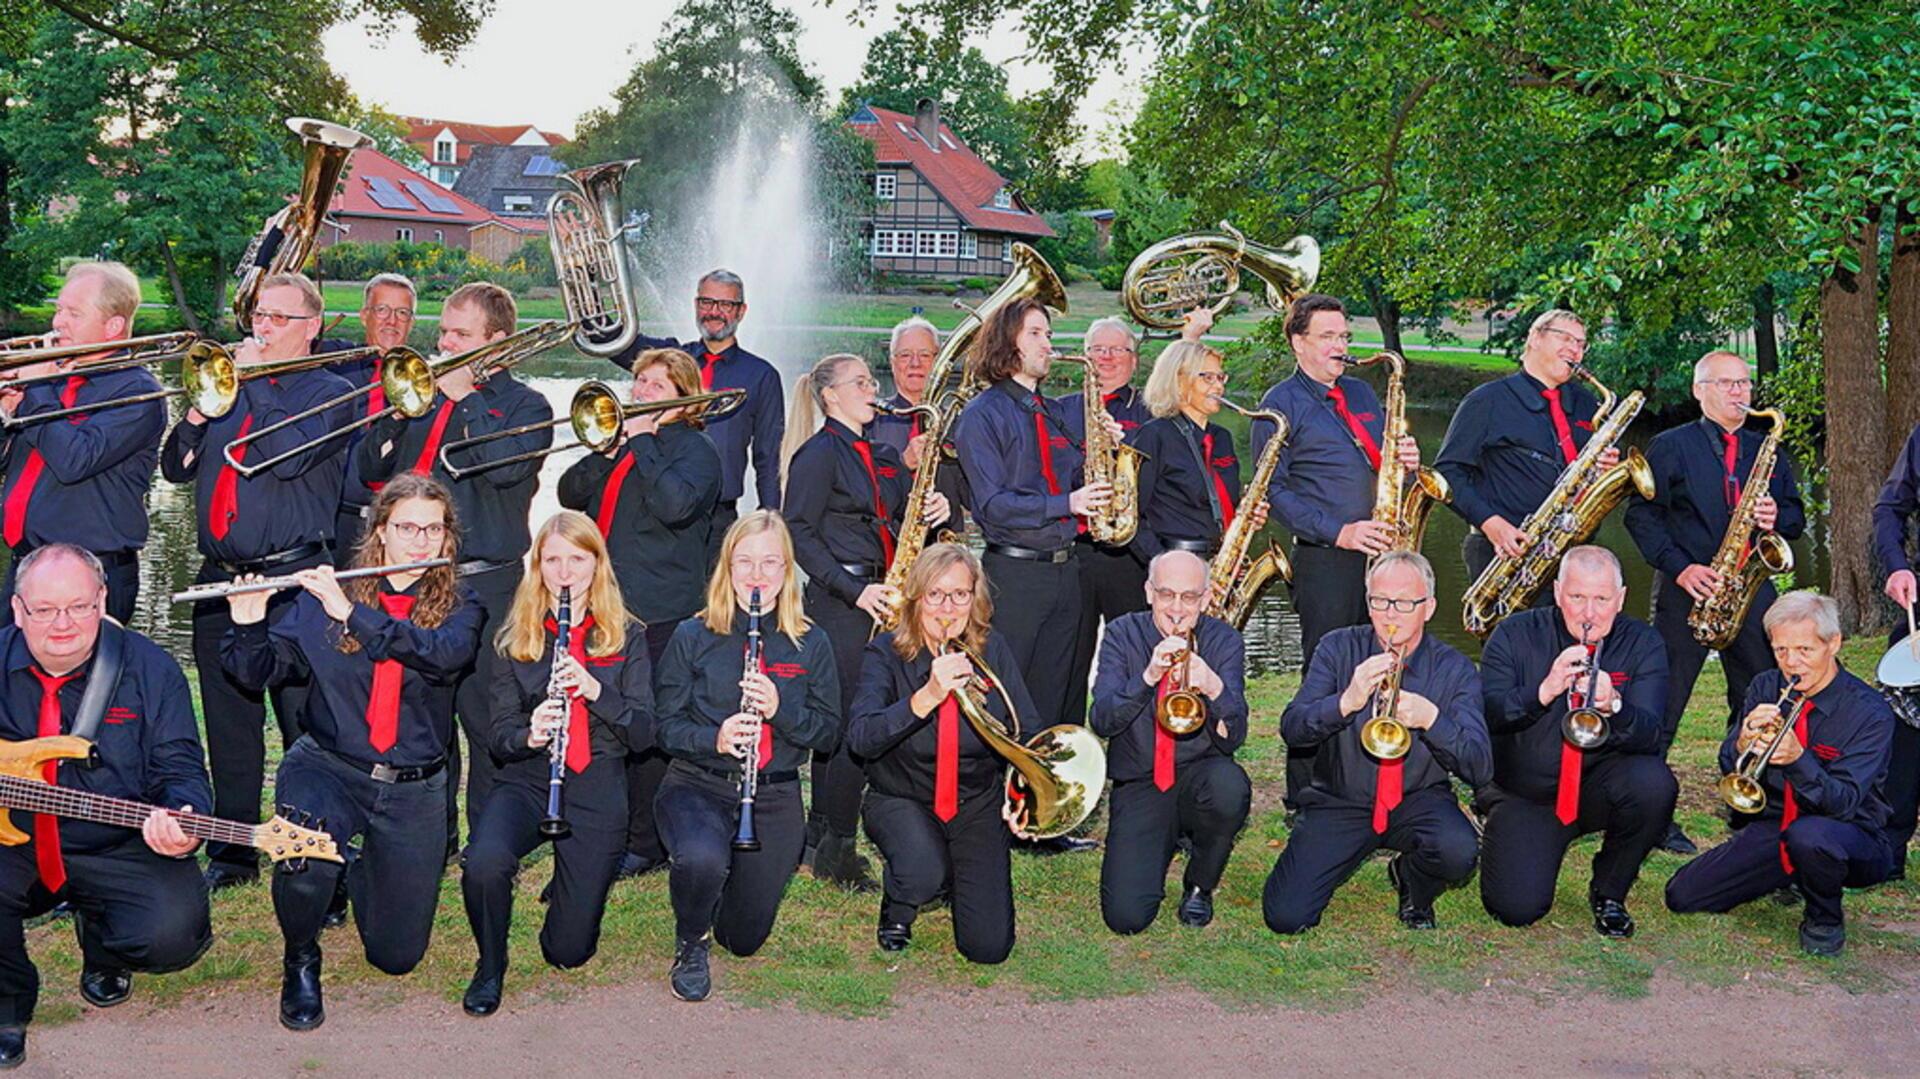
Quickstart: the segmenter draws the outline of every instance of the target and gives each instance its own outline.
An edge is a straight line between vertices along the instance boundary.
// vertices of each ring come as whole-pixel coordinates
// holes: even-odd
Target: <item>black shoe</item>
[[[1595,898],[1592,902],[1595,930],[1602,936],[1614,939],[1625,939],[1634,936],[1635,923],[1622,902],[1613,899]]]
[[[1202,928],[1210,924],[1214,915],[1214,909],[1211,891],[1190,885],[1185,890],[1177,912],[1178,920],[1184,925],[1194,928]]]
[[[1810,955],[1821,957],[1837,957],[1843,953],[1845,945],[1845,932],[1843,924],[1819,925],[1803,919],[1799,929],[1799,940],[1802,950]]]
[[[322,923],[324,929],[339,928],[347,923],[349,905],[345,874],[343,873],[332,897]]]
[[[632,852],[623,854],[615,879],[622,880],[649,874],[666,868],[667,863],[664,859],[657,860]]]
[[[255,883],[259,878],[259,868],[215,861],[209,863],[203,874],[209,892],[217,892],[227,888]]]
[[[482,1017],[491,1015],[498,1010],[501,1001],[503,986],[503,973],[482,975],[477,968],[475,974],[465,992],[463,999],[463,1009],[469,1016]]]
[[[857,853],[855,837],[828,833],[824,834],[815,853],[813,872],[815,878],[836,884],[845,891],[867,894],[878,892],[880,887],[870,874],[868,860]]]
[[[1049,855],[1095,851],[1100,849],[1100,842],[1094,839],[1067,835],[1036,841],[1031,845],[1036,854]]]
[[[682,1001],[697,1002],[706,999],[711,989],[711,978],[709,968],[709,938],[704,937],[679,942],[674,963],[670,971],[670,985],[673,995]]]
[[[1658,846],[1660,850],[1682,856],[1692,856],[1698,854],[1698,847],[1686,834],[1678,823],[1674,821],[1669,827]]]
[[[1895,883],[1904,881],[1906,878],[1906,870],[1904,856],[1900,861],[1896,863],[1891,871],[1882,883]]]
[[[1398,898],[1397,916],[1405,927],[1415,930],[1431,930],[1437,928],[1437,919],[1431,906],[1417,906],[1411,899],[1402,868],[1402,854],[1396,854],[1388,861],[1387,872]]]
[[[26,1035],[24,1026],[11,1026],[0,1029],[0,1070],[7,1070],[19,1067],[24,1062],[26,1055]]]
[[[322,955],[318,942],[303,947],[287,946],[280,1005],[280,1021],[288,1030],[305,1031],[315,1029],[325,1021],[321,984]]]
[[[801,864],[812,870],[817,854],[818,847],[823,836],[827,834],[825,815],[814,813],[807,817]]]
[[[881,921],[876,933],[878,947],[885,952],[895,953],[905,950],[911,942],[912,933],[910,924],[892,923]]]
[[[1790,881],[1771,894],[1772,901],[1777,905],[1784,907],[1792,907],[1802,905],[1806,899],[1796,882]]]
[[[96,1008],[109,1008],[125,1002],[130,996],[132,985],[132,976],[129,970],[117,968],[85,968],[80,979],[80,988],[83,998]]]

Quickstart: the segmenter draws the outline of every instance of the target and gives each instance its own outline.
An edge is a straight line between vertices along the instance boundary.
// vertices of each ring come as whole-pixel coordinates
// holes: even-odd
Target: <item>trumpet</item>
[[[1599,660],[1604,639],[1591,639],[1592,623],[1582,623],[1582,643],[1588,650],[1585,691],[1569,691],[1569,709],[1562,722],[1562,735],[1567,743],[1581,750],[1595,749],[1605,744],[1610,736],[1610,723],[1607,715],[1599,710],[1593,703],[1601,671]]]
[[[606,452],[621,443],[627,419],[684,408],[704,419],[718,418],[739,408],[747,398],[745,389],[732,388],[671,398],[653,402],[624,402],[616,390],[601,380],[589,379],[575,393],[566,416],[445,443],[440,452],[439,464],[455,482],[497,467],[542,458],[550,454],[584,447],[596,452]],[[483,444],[554,428],[564,423],[571,425],[576,440],[501,458],[485,460],[465,466],[453,465],[452,454]]]
[[[1174,657],[1164,680],[1165,691],[1158,696],[1155,708],[1155,722],[1170,735],[1178,737],[1189,735],[1202,729],[1208,717],[1208,707],[1206,697],[1192,687],[1191,668],[1198,623],[1185,629],[1189,644]]]
[[[739,810],[736,833],[731,842],[731,850],[743,852],[757,852],[763,846],[757,837],[754,819],[754,811],[759,775],[759,749],[757,743],[747,748],[741,762]],[[763,662],[762,625],[762,591],[756,586],[751,592],[748,607],[749,623],[743,670],[758,670]],[[764,721],[755,708],[750,706],[743,691],[741,711]]]
[[[234,595],[276,591],[300,586],[298,576],[291,574],[265,578],[250,582],[226,582],[201,585],[172,594],[171,602],[176,604],[225,598]],[[451,565],[451,559],[442,557],[431,559],[339,571],[334,574],[336,580],[342,581],[371,576],[379,576],[428,570]]]
[[[1362,727],[1359,735],[1362,748],[1374,758],[1385,761],[1402,759],[1409,753],[1413,742],[1412,732],[1396,715],[1403,682],[1405,661],[1399,651],[1393,647],[1397,630],[1390,626],[1387,640],[1388,652],[1392,659],[1386,678],[1374,695],[1375,704],[1371,717]]]
[[[1780,713],[1773,732],[1766,739],[1764,749],[1756,751],[1758,740],[1737,756],[1733,771],[1723,776],[1717,785],[1717,791],[1730,808],[1742,813],[1757,814],[1765,808],[1769,799],[1759,779],[1768,763],[1794,725],[1789,712],[1799,706],[1798,676],[1786,675],[1784,688],[1776,703],[1776,708]]]

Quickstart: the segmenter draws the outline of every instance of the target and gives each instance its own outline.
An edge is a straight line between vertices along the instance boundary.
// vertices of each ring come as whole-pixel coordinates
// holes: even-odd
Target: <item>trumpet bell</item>
[[[1067,834],[1083,823],[1096,807],[1106,776],[1105,751],[1097,736],[1083,726],[1064,724],[1043,730],[1025,743],[1027,758],[1008,765],[1007,789],[1018,807],[1012,826],[1014,833],[1026,839],[1048,839]]]
[[[622,403],[616,391],[600,380],[588,380],[575,394],[570,404],[569,415],[570,424],[577,440],[595,452],[604,452],[619,441],[626,416]]]
[[[1607,717],[1596,709],[1582,707],[1570,709],[1563,721],[1562,728],[1563,737],[1570,744],[1582,750],[1595,749],[1605,744],[1611,735]]]
[[[1395,760],[1405,757],[1410,751],[1413,739],[1410,729],[1400,722],[1390,718],[1377,718],[1370,720],[1361,727],[1360,736],[1362,748],[1370,755],[1379,760]]]
[[[1750,814],[1756,814],[1762,811],[1767,803],[1767,794],[1759,781],[1738,772],[1723,776],[1717,785],[1717,791],[1724,802],[1735,811]]]
[[[1186,689],[1168,693],[1156,706],[1156,721],[1163,730],[1176,737],[1191,735],[1204,727],[1208,714],[1205,698],[1197,691]]]

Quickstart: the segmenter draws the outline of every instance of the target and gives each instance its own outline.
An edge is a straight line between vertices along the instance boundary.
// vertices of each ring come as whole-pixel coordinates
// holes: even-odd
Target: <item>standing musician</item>
[[[895,393],[881,402],[890,408],[901,409],[928,403],[928,381],[939,347],[936,328],[926,319],[916,315],[897,324],[890,333],[889,362]],[[870,433],[874,441],[890,446],[904,460],[913,457],[909,467],[917,470],[921,448],[911,444],[923,434],[923,418],[916,414],[911,416],[879,415],[873,422]]]
[[[657,742],[674,760],[659,790],[655,817],[671,859],[670,890],[676,925],[676,952],[669,982],[680,1000],[701,1001],[710,993],[709,948],[713,940],[738,957],[754,955],[770,934],[783,893],[801,858],[805,829],[797,771],[811,754],[832,754],[840,732],[839,691],[831,645],[805,615],[791,539],[778,512],[760,509],[741,517],[726,532],[700,617],[682,622],[669,644],[656,677]],[[749,765],[757,769],[757,850],[732,849],[739,832],[742,770]],[[755,594],[760,598],[761,671],[744,671]]]
[[[1352,337],[1344,304],[1331,295],[1312,293],[1297,298],[1288,310],[1284,327],[1297,363],[1295,374],[1268,389],[1258,408],[1285,414],[1291,430],[1267,493],[1280,522],[1294,536],[1292,601],[1301,624],[1303,670],[1310,668],[1317,643],[1331,630],[1368,623],[1365,575],[1368,558],[1385,550],[1393,539],[1389,525],[1372,520],[1378,474],[1385,451],[1403,470],[1419,468],[1419,447],[1410,436],[1392,448],[1381,445],[1387,417],[1370,383],[1346,373]],[[1285,802],[1292,809],[1311,781],[1313,744],[1288,745]],[[1274,432],[1270,423],[1256,420],[1250,428],[1251,453],[1257,459]]]
[[[1920,518],[1920,425],[1908,437],[1878,497],[1872,515],[1874,552],[1887,575],[1882,590],[1902,611],[1889,636],[1889,647],[1908,637],[1908,620],[1920,600],[1920,591],[1907,544],[1909,524]],[[1895,725],[1885,791],[1891,812],[1885,827],[1896,856],[1890,877],[1897,880],[1905,879],[1906,852],[1920,818],[1920,728],[1903,721]]]
[[[502,656],[495,665],[491,699],[496,702],[491,750],[504,765],[485,812],[474,829],[464,859],[461,890],[480,956],[462,1003],[468,1015],[490,1016],[500,1005],[516,877],[522,860],[547,837],[551,826],[542,823],[549,807],[554,739],[564,735],[559,810],[566,831],[552,837],[554,870],[539,944],[547,962],[564,970],[582,966],[595,955],[606,899],[627,846],[628,803],[624,762],[629,746],[649,740],[652,724],[652,669],[641,625],[629,617],[601,535],[591,518],[563,510],[548,519],[537,532],[512,606],[491,644]],[[562,590],[568,595],[568,639],[560,641],[558,619]]]
[[[92,550],[108,573],[107,613],[125,625],[132,619],[139,587],[138,553],[147,541],[150,523],[146,503],[167,418],[167,404],[157,400],[141,405],[116,407],[59,421],[36,423],[8,432],[0,449],[5,458],[5,487],[0,493],[0,531],[16,565],[31,550],[58,541]],[[15,369],[9,377],[24,379],[65,373],[64,381],[45,379],[23,389],[0,382],[0,414],[13,419],[158,391],[158,379],[144,366],[89,376],[82,368],[113,356],[111,343],[129,337],[140,298],[137,277],[118,262],[78,262],[69,271],[54,306],[54,346],[100,344],[108,346],[93,355]],[[14,575],[10,569],[4,591],[12,595]]]
[[[1299,933],[1317,924],[1334,892],[1382,846],[1396,852],[1387,865],[1401,924],[1416,930],[1434,929],[1436,897],[1472,875],[1479,840],[1452,793],[1452,776],[1477,788],[1493,774],[1492,752],[1484,718],[1480,675],[1469,658],[1425,632],[1437,606],[1431,564],[1418,552],[1396,551],[1381,555],[1366,573],[1369,626],[1339,628],[1322,639],[1300,689],[1282,716],[1282,733],[1288,744],[1316,745],[1311,785],[1300,792],[1301,807],[1287,844],[1266,883],[1264,905],[1267,926],[1279,933]],[[1400,724],[1387,743],[1368,740],[1384,719]],[[1405,746],[1400,756],[1374,756],[1384,746]]]
[[[1809,589],[1784,595],[1768,609],[1763,623],[1779,667],[1756,675],[1745,702],[1746,716],[1727,737],[1718,756],[1723,773],[1733,773],[1743,753],[1765,758],[1759,781],[1767,798],[1756,822],[1678,870],[1666,887],[1666,904],[1674,913],[1722,912],[1792,885],[1806,901],[1798,939],[1808,954],[1833,957],[1844,949],[1843,888],[1867,887],[1884,881],[1901,853],[1884,829],[1889,810],[1883,791],[1896,721],[1884,698],[1838,664],[1842,631],[1836,601]],[[1781,696],[1792,678],[1794,696]],[[1777,732],[1778,747],[1766,752]]]
[[[354,451],[361,475],[370,483],[387,483],[407,472],[435,477],[453,493],[463,530],[461,580],[475,591],[480,605],[482,640],[488,639],[509,607],[517,583],[513,571],[530,547],[529,508],[539,485],[539,457],[478,472],[454,481],[440,463],[440,447],[448,442],[548,421],[554,416],[550,401],[509,372],[499,371],[480,381],[472,364],[449,369],[436,380],[436,402],[427,414],[411,419],[397,413],[373,425]],[[443,304],[438,347],[447,356],[467,351],[512,335],[517,322],[517,307],[511,293],[498,285],[477,281],[457,288]],[[455,693],[457,714],[469,748],[466,813],[469,832],[479,819],[499,768],[490,756],[491,705],[487,698],[496,652],[481,648],[473,671],[461,677]],[[458,468],[545,448],[552,442],[553,430],[544,427],[468,449],[452,462]],[[460,759],[456,740],[449,761],[449,858],[459,847],[454,797],[460,782]]]
[[[1461,547],[1469,578],[1476,580],[1495,557],[1518,558],[1531,541],[1518,527],[1544,501],[1563,471],[1592,437],[1597,401],[1587,387],[1575,379],[1574,367],[1582,361],[1588,347],[1587,329],[1576,315],[1562,308],[1541,313],[1531,325],[1518,372],[1470,390],[1453,416],[1434,465],[1452,489],[1451,507],[1472,527]],[[1617,448],[1610,448],[1600,457],[1599,466],[1610,469],[1620,457]],[[1546,605],[1544,591],[1534,606]]]
[[[655,669],[677,625],[700,609],[708,573],[709,530],[721,487],[722,463],[699,413],[679,409],[630,417],[624,439],[606,452],[586,455],[562,473],[557,491],[560,505],[586,513],[598,525],[627,610],[640,620],[651,664]],[[669,760],[651,740],[627,753],[626,764],[629,823],[620,876],[628,877],[666,867],[666,857],[653,816],[654,799]],[[633,400],[652,403],[702,393],[699,369],[686,353],[672,348],[643,350],[635,360]]]
[[[1121,935],[1141,932],[1153,923],[1164,897],[1167,869],[1182,838],[1190,851],[1177,915],[1182,924],[1199,929],[1213,920],[1213,895],[1251,806],[1249,777],[1233,757],[1247,736],[1243,640],[1230,624],[1203,614],[1207,601],[1207,565],[1198,554],[1172,548],[1152,558],[1144,590],[1151,609],[1125,615],[1109,623],[1101,644],[1091,723],[1095,733],[1109,739],[1110,820],[1101,871],[1101,911],[1108,928]],[[1156,720],[1157,711],[1170,693],[1184,690],[1200,694],[1205,718],[1199,730],[1175,736]]]
[[[840,714],[850,716],[863,653],[876,625],[900,599],[884,582],[891,564],[911,481],[903,463],[891,447],[871,440],[866,433],[875,419],[876,382],[859,356],[843,353],[826,356],[798,380],[786,425],[784,515],[792,534],[796,559],[809,578],[804,600],[811,619],[831,643],[840,680]],[[855,847],[865,773],[843,737],[832,757],[816,756],[813,765],[813,804],[807,820],[814,875],[859,892],[877,889]],[[928,526],[947,520],[947,500],[937,493],[928,498]]]
[[[446,768],[453,737],[452,686],[479,648],[482,615],[472,590],[457,582],[452,566],[365,576],[341,583],[328,563],[298,571],[299,589],[285,616],[269,621],[267,592],[229,595],[234,627],[225,640],[221,660],[239,683],[256,688],[291,676],[312,677],[304,734],[287,750],[276,779],[276,797],[311,813],[345,852],[356,837],[362,843],[344,867],[318,861],[275,872],[271,897],[286,946],[279,1019],[291,1031],[311,1030],[324,1022],[319,936],[341,873],[345,872],[351,908],[368,963],[388,974],[408,974],[428,947],[446,848]],[[376,496],[353,568],[369,568],[457,556],[459,540],[453,497],[439,481],[401,473]]]
[[[242,381],[234,407],[212,421],[191,407],[164,440],[160,464],[162,476],[174,484],[194,483],[199,548],[204,559],[195,583],[225,582],[247,574],[287,574],[329,562],[344,473],[341,441],[314,441],[342,424],[340,417],[324,412],[243,447],[242,457],[268,458],[310,442],[312,447],[253,477],[242,476],[223,458],[227,445],[241,436],[349,391],[340,377],[317,369]],[[227,603],[212,599],[193,605],[192,640],[217,816],[245,823],[259,822],[265,758],[265,689],[272,689],[274,712],[284,746],[291,747],[300,734],[308,688],[301,677],[245,684],[222,667],[222,641],[234,627]],[[242,368],[309,355],[321,321],[322,301],[318,288],[302,274],[282,274],[264,278],[253,318],[253,336],[239,346],[234,356]],[[257,854],[249,847],[209,842],[208,885],[215,890],[258,878]],[[290,592],[264,598],[268,620],[278,622],[294,605]]]
[[[1138,429],[1130,443],[1146,455],[1139,472],[1140,526],[1131,547],[1147,561],[1167,550],[1189,551],[1207,560],[1217,553],[1224,532],[1239,510],[1240,472],[1231,432],[1212,422],[1227,382],[1222,355],[1214,348],[1183,340],[1167,347],[1156,361],[1144,395],[1154,418]],[[1265,498],[1244,509],[1263,524],[1268,510]]]
[[[1572,547],[1563,558],[1553,590],[1555,607],[1522,611],[1503,620],[1489,637],[1481,661],[1486,725],[1494,740],[1493,803],[1484,821],[1481,896],[1488,913],[1507,926],[1530,926],[1548,913],[1567,846],[1579,835],[1603,832],[1588,894],[1596,931],[1605,937],[1629,938],[1635,926],[1624,902],[1647,854],[1657,846],[1670,821],[1677,794],[1676,780],[1657,754],[1667,692],[1667,660],[1664,646],[1651,626],[1621,614],[1626,589],[1617,558],[1603,547]],[[1598,747],[1579,748],[1567,738],[1570,705],[1596,710],[1605,718],[1606,738]]]
[[[358,403],[366,416],[384,411],[389,404],[381,387],[384,354],[407,344],[417,309],[416,289],[410,279],[398,273],[378,273],[363,286],[363,303],[359,313],[365,344],[380,349],[383,354],[333,365],[328,368],[355,386],[371,385],[375,388]],[[366,509],[377,489],[361,476],[358,455],[351,450],[367,435],[364,427],[347,438],[347,468],[336,526],[335,564],[343,567],[351,561],[364,523]]]
[[[1007,699],[994,687],[980,694],[986,710],[1017,737],[1020,715],[1030,714],[1031,703],[1010,646],[990,625],[994,603],[977,558],[959,543],[939,543],[926,547],[908,574],[900,626],[868,643],[847,734],[855,753],[868,760],[870,787],[863,805],[867,832],[886,860],[877,934],[878,947],[893,953],[907,948],[918,911],[944,893],[951,898],[956,949],[970,962],[996,964],[1008,957],[1016,937],[1010,873],[1011,834],[1002,814],[1006,765],[962,715],[956,695],[982,677],[960,645],[977,655],[1002,679]]]
[[[47,782],[106,796],[202,812],[213,800],[202,758],[188,686],[177,662],[147,638],[102,619],[110,588],[107,572],[95,556],[75,545],[55,542],[36,548],[17,564],[13,625],[0,629],[0,660],[5,660],[4,693],[0,695],[0,737],[9,742],[76,733],[90,738],[98,754],[96,764],[44,764]],[[27,955],[23,923],[65,901],[74,906],[82,959],[81,996],[94,1007],[110,1007],[129,999],[133,971],[165,972],[183,969],[197,960],[211,943],[207,890],[191,854],[197,845],[173,818],[155,808],[137,833],[102,824],[15,811],[12,823],[31,837],[21,846],[0,846],[0,1070],[22,1064],[39,988],[39,974]],[[99,677],[111,682],[111,692],[92,698],[88,691]]]
[[[1651,621],[1668,648],[1670,676],[1660,752],[1668,754],[1708,649],[1695,640],[1689,619],[1696,603],[1706,601],[1721,587],[1738,587],[1711,568],[1767,434],[1744,427],[1752,398],[1753,381],[1741,356],[1718,350],[1703,356],[1694,366],[1693,393],[1702,410],[1701,419],[1663,431],[1648,445],[1646,456],[1658,489],[1654,500],[1633,499],[1626,512],[1626,525],[1643,557],[1656,571]],[[1762,583],[1733,643],[1719,654],[1726,677],[1728,730],[1733,727],[1754,676],[1774,666],[1761,619],[1778,594],[1770,581]],[[1753,512],[1753,527],[1790,541],[1804,531],[1805,516],[1790,457],[1781,451]],[[1675,821],[1660,846],[1678,854],[1697,854],[1697,848]]]

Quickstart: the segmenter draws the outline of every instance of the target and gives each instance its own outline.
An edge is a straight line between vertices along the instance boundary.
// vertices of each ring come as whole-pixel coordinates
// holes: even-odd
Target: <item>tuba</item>
[[[1381,351],[1365,359],[1344,361],[1354,366],[1382,363],[1387,366],[1388,376],[1384,405],[1385,421],[1380,449],[1382,460],[1376,482],[1376,496],[1371,519],[1391,528],[1393,536],[1388,551],[1419,552],[1433,505],[1451,502],[1451,490],[1446,480],[1434,469],[1425,466],[1415,471],[1409,484],[1407,472],[1394,464],[1392,458],[1400,440],[1408,435],[1410,430],[1406,417],[1405,362],[1403,357],[1391,351]]]
[[[314,248],[338,182],[353,151],[373,144],[370,138],[357,130],[315,119],[296,117],[285,120],[286,126],[302,139],[305,155],[302,183],[296,201],[272,214],[248,246],[234,272],[239,281],[233,304],[239,330],[250,333],[251,319],[261,281],[270,276],[301,271]]]
[[[1087,533],[1095,542],[1109,546],[1126,546],[1136,534],[1139,521],[1138,471],[1146,455],[1114,437],[1109,429],[1097,373],[1090,359],[1082,355],[1055,355],[1054,362],[1079,365],[1083,370],[1084,480],[1085,484],[1106,483],[1112,487],[1112,496],[1106,505],[1087,517]]]
[[[1609,470],[1599,468],[1600,457],[1619,440],[1644,404],[1644,394],[1637,390],[1620,400],[1583,365],[1573,365],[1574,373],[1592,383],[1601,398],[1594,433],[1580,454],[1565,468],[1544,500],[1519,526],[1530,542],[1518,558],[1496,557],[1463,595],[1463,627],[1477,638],[1485,639],[1500,619],[1526,607],[1552,578],[1565,551],[1588,540],[1613,508],[1632,490],[1648,500],[1657,494],[1652,472],[1639,449],[1631,449]]]
[[[1260,594],[1275,577],[1292,582],[1291,563],[1270,536],[1265,550],[1249,562],[1248,553],[1256,534],[1250,513],[1237,513],[1222,537],[1220,550],[1210,562],[1206,614],[1224,620],[1238,629],[1243,628]],[[1242,507],[1251,499],[1264,499],[1290,431],[1286,416],[1278,411],[1247,409],[1220,395],[1217,399],[1223,406],[1251,420],[1265,420],[1275,424],[1275,433],[1264,446],[1240,498]]]
[[[626,246],[629,235],[640,227],[622,221],[621,191],[627,171],[638,162],[635,158],[574,169],[562,176],[562,187],[548,202],[549,241],[569,320],[578,324],[573,343],[581,352],[597,357],[614,357],[629,348],[639,336],[635,284]]]
[[[1129,265],[1122,280],[1121,301],[1132,318],[1146,328],[1162,331],[1179,330],[1186,312],[1202,306],[1217,316],[1229,306],[1240,287],[1243,268],[1265,283],[1265,302],[1276,311],[1283,310],[1295,297],[1311,289],[1319,275],[1320,251],[1315,239],[1301,234],[1279,248],[1256,245],[1223,220],[1219,232],[1197,232],[1169,238],[1142,250]]]
[[[1779,409],[1748,410],[1748,415],[1768,419],[1772,427],[1758,451],[1726,533],[1709,567],[1720,575],[1720,586],[1706,599],[1695,604],[1687,620],[1696,641],[1709,649],[1726,649],[1735,640],[1758,591],[1770,575],[1791,572],[1795,560],[1790,545],[1776,533],[1769,531],[1756,534],[1755,506],[1767,493],[1778,448],[1785,426],[1785,416]]]

